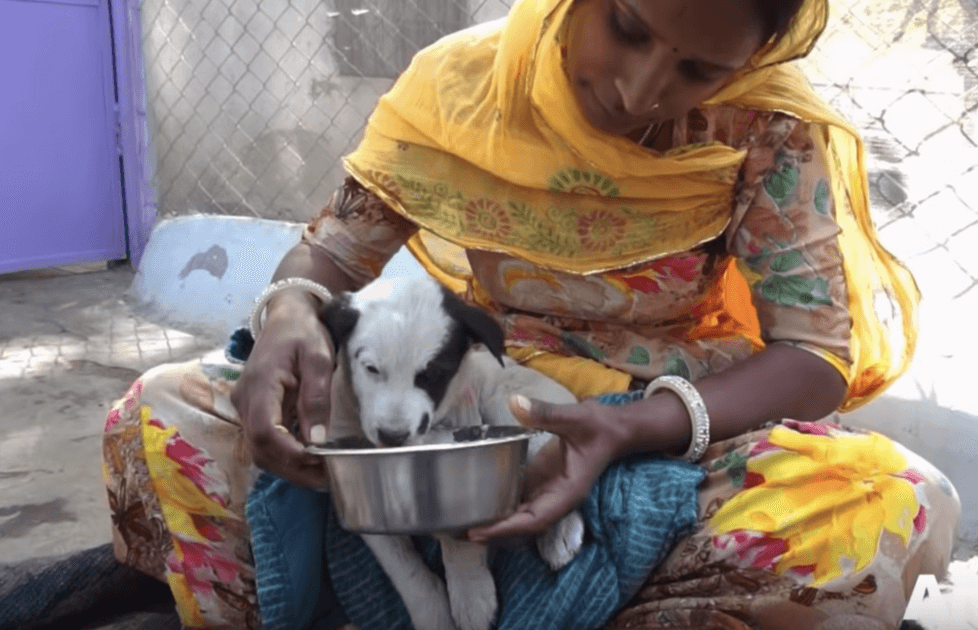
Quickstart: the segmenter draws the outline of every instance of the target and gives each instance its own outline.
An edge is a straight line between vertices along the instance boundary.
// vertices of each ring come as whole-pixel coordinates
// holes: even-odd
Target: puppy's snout
[[[391,431],[380,429],[382,430],[378,430],[378,437],[383,446],[394,447],[403,445],[407,440],[411,433],[407,431]]]
[[[430,421],[430,417],[428,413],[424,413],[420,424],[418,430],[418,434],[421,435],[425,433],[429,426]]]

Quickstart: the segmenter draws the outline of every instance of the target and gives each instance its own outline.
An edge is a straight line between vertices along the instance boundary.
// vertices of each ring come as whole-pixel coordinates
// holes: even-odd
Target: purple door
[[[74,263],[127,258],[127,249],[119,153],[116,140],[115,91],[108,0],[0,0],[0,223],[0,272]]]

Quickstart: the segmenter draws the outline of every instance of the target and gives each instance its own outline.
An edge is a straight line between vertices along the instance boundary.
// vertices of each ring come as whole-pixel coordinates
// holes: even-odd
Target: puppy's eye
[[[375,366],[371,364],[366,364],[364,367],[367,372],[371,374],[377,375],[380,373],[379,369]]]

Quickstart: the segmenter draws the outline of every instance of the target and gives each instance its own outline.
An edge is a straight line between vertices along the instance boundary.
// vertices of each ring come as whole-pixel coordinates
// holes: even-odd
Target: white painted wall
[[[175,327],[200,332],[220,342],[238,327],[245,325],[255,300],[265,288],[280,260],[300,240],[303,225],[298,223],[211,215],[195,215],[161,220],[154,230],[130,291],[143,315],[165,322]],[[389,263],[382,274],[386,277],[405,277],[424,272],[406,249],[402,249]]]

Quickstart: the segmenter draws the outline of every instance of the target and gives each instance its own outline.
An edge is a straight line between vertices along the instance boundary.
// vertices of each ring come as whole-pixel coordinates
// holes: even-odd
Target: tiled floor
[[[141,372],[161,362],[191,358],[217,342],[150,322],[135,315],[122,298],[134,276],[128,269],[105,270],[104,264],[61,269],[50,269],[0,276],[0,492],[0,561],[8,562],[71,551],[109,541],[108,517],[100,469],[100,428],[109,407]]]

